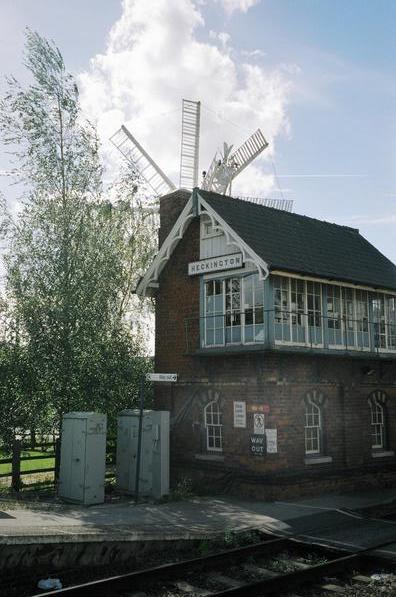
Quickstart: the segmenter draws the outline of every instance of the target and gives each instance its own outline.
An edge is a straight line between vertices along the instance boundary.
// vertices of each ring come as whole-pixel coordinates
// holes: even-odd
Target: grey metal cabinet
[[[144,410],[143,415],[141,461],[140,465],[139,488],[139,494],[158,498],[169,493],[169,411]],[[135,493],[137,454],[138,444],[139,410],[124,410],[118,416],[117,447],[117,464],[116,483],[118,488],[129,493]]]
[[[58,489],[58,495],[65,500],[86,505],[104,503],[104,495],[106,450],[106,437],[107,419],[106,415],[90,412],[71,412],[63,415],[61,443],[61,456]]]

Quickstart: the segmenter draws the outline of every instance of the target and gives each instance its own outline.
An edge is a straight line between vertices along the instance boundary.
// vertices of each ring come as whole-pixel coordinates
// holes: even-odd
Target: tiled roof
[[[371,286],[370,287],[396,290],[396,266],[371,244],[355,229],[272,208],[210,192],[199,190],[199,194],[218,214],[269,266],[270,270],[279,270]]]

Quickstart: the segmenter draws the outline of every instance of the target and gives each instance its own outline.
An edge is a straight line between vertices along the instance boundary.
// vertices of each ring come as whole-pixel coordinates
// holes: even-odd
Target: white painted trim
[[[155,258],[139,283],[136,290],[136,293],[141,296],[146,296],[147,287],[158,282],[158,277],[172,254],[175,247],[183,236],[191,220],[194,216],[193,211],[193,200],[191,195],[185,206],[167,237],[160,248]]]
[[[324,348],[324,344],[323,342],[319,344],[313,343],[312,344],[307,342],[298,342],[282,340],[277,340],[276,338],[275,343],[277,345],[290,346],[294,346],[306,348]],[[278,324],[281,325],[283,324]]]
[[[333,461],[333,460],[331,456],[324,456],[320,457],[311,456],[313,457],[309,457],[305,458],[305,464],[308,465],[315,465],[329,463]]]
[[[383,289],[379,289],[374,287],[357,284],[319,277],[314,277],[295,273],[291,272],[287,272],[283,270],[271,270],[271,275],[283,276],[284,277],[296,278],[309,281],[325,283],[325,284],[337,286],[347,287],[355,289],[381,293],[386,294],[392,296],[396,296],[396,289],[395,291]]]
[[[224,233],[227,245],[233,245],[239,248],[242,253],[244,262],[251,262],[256,266],[261,280],[263,280],[267,278],[269,274],[268,264],[252,250],[246,242],[242,240],[239,236],[217,213],[200,195],[198,191],[198,199],[199,215],[204,214],[208,215],[214,228],[221,229]],[[204,207],[204,211],[201,211],[201,207]]]
[[[245,267],[233,270],[223,270],[218,272],[208,273],[202,275],[204,281],[208,281],[214,279],[232,277],[250,275],[257,273],[257,267]]]
[[[224,456],[223,456],[216,454],[195,454],[195,459],[200,460],[209,461],[213,461],[224,462]]]
[[[377,452],[373,451],[372,454],[372,458],[393,457],[394,455],[394,451],[387,451],[381,450]]]
[[[205,227],[208,223],[212,223],[210,217],[206,218],[202,218],[201,221],[200,225],[201,231],[201,240],[204,240],[216,237],[222,236],[223,233],[221,229],[214,229],[212,233],[208,234],[205,234]]]
[[[331,344],[329,344],[327,348],[333,350],[345,351],[349,352],[353,351],[358,352],[368,352],[368,353],[372,352],[370,348],[368,347],[361,347],[348,345],[346,349],[345,345],[339,344],[335,345]]]

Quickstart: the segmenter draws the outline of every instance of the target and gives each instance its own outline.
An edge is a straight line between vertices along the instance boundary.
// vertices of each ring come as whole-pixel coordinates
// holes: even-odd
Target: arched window
[[[207,446],[207,450],[216,451],[222,451],[222,414],[219,408],[219,405],[217,401],[212,401],[205,406],[204,411],[204,416],[206,432]]]
[[[385,431],[386,421],[386,409],[385,405],[386,399],[386,394],[380,391],[376,391],[370,396],[368,402],[369,402],[371,419],[371,446],[373,450],[384,449],[386,446],[386,435]]]
[[[307,455],[318,454],[321,452],[322,436],[322,420],[320,406],[313,401],[310,396],[307,396],[305,403],[305,452]]]

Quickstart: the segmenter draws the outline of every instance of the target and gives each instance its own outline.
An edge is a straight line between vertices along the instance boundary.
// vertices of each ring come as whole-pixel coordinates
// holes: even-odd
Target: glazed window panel
[[[370,348],[369,318],[368,297],[367,291],[361,290],[355,290],[355,302],[356,324],[356,345],[363,348]]]
[[[244,312],[244,339],[246,343],[253,342],[264,342],[264,290],[263,281],[260,280],[258,274],[253,274],[243,278]]]
[[[306,343],[306,305],[305,284],[305,280],[294,279],[290,279],[290,309],[291,331],[292,342],[302,343]]]
[[[241,343],[241,278],[230,278],[225,280],[225,316],[226,338],[226,343]]]
[[[382,449],[385,447],[384,436],[384,407],[380,404],[374,399],[373,399],[371,403],[371,445],[372,449]]]
[[[291,340],[290,325],[290,304],[289,279],[285,277],[277,276],[274,279],[274,311],[275,333],[275,339],[277,340],[289,342]]]
[[[223,447],[222,436],[222,415],[217,402],[213,401],[206,405],[204,410],[204,414],[206,433],[206,446],[208,451],[222,451]]]
[[[378,294],[372,298],[373,324],[374,322],[374,346],[379,349],[383,348],[387,348],[386,328],[385,309],[385,299],[384,295]]]
[[[342,332],[341,325],[342,321],[341,316],[341,287],[330,285],[327,288],[327,315],[328,337],[329,345],[333,345],[335,346],[343,344],[342,339]]]
[[[319,406],[308,400],[305,407],[305,454],[319,454],[321,450],[321,415]]]
[[[205,339],[205,345],[208,346],[224,345],[224,324],[223,285],[223,281],[219,280],[210,280],[205,283],[205,315],[204,319]]]
[[[307,281],[306,285],[307,291],[307,312],[308,334],[308,342],[311,344],[322,344],[323,340],[322,313],[322,303],[321,284],[315,282]]]
[[[323,340],[321,284],[300,279],[282,277],[274,277],[275,340],[282,342],[290,342],[298,344],[323,345]]]
[[[386,315],[387,325],[387,347],[392,350],[396,350],[396,297],[386,297],[386,305],[387,311]]]
[[[342,288],[342,304],[343,334],[343,342],[346,348],[355,346],[355,327],[356,323],[355,312],[354,289],[348,287]]]

